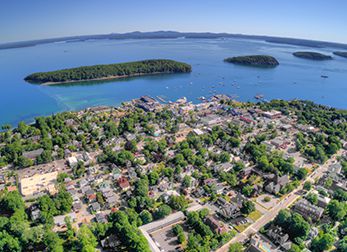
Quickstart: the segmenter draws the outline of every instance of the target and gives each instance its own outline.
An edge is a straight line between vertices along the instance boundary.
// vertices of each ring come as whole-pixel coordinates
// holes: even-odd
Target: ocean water
[[[101,105],[118,105],[122,102],[145,95],[160,96],[167,100],[175,100],[184,96],[194,103],[199,102],[198,97],[203,96],[208,97],[215,93],[225,93],[236,97],[242,101],[255,101],[254,96],[261,93],[269,100],[278,98],[285,99],[308,99],[323,104],[339,108],[347,108],[347,59],[336,56],[330,61],[313,61],[292,57],[292,52],[304,50],[311,50],[330,54],[335,49],[329,48],[316,49],[287,45],[273,44],[262,41],[238,39],[164,39],[162,40],[93,40],[81,42],[54,43],[32,47],[0,50],[0,125],[7,123],[15,125],[20,121],[32,122],[36,116],[48,115],[67,110],[79,110],[87,107]],[[157,58],[173,59],[191,64],[193,68],[192,74],[161,75],[117,80],[104,82],[64,85],[43,86],[26,83],[22,78],[34,72],[45,71],[88,65],[114,63]],[[249,54],[267,54],[276,57],[280,63],[279,67],[273,69],[246,67],[223,62],[223,58]],[[321,75],[327,75],[329,78],[322,78]]]

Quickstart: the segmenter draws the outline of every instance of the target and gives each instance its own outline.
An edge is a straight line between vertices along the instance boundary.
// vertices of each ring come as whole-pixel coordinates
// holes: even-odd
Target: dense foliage
[[[296,213],[292,213],[288,210],[284,209],[285,210],[281,210],[277,216],[274,221],[275,224],[283,228],[288,234],[292,240],[298,243],[305,240],[307,237],[309,233],[310,229],[310,225],[300,214]]]
[[[224,61],[226,62],[238,64],[255,66],[259,66],[274,67],[278,65],[279,65],[279,63],[274,57],[266,55],[252,55],[248,56],[242,56],[227,58]]]
[[[301,132],[297,133],[296,148],[302,152],[310,161],[315,162],[323,163],[340,149],[342,146],[340,139],[347,139],[347,111],[337,109],[322,105],[316,104],[310,101],[293,100],[293,101],[274,100],[268,103],[264,103],[260,104],[260,107],[265,110],[276,109],[287,115],[290,114],[295,114],[298,119],[298,125],[311,125],[320,130],[317,132],[313,131]]]
[[[187,245],[185,249],[186,252],[201,252],[210,251],[215,249],[223,244],[229,240],[233,237],[234,233],[232,232],[221,234],[217,234],[213,232],[209,226],[204,223],[205,218],[208,213],[204,209],[197,212],[189,212],[187,216],[187,223],[191,230],[190,231],[188,237]]]
[[[35,83],[62,82],[82,81],[109,78],[117,78],[159,73],[182,73],[191,72],[191,66],[187,64],[171,60],[157,59],[159,60],[147,60],[134,62],[102,65],[87,66],[48,72],[38,72],[25,77],[26,81]]]

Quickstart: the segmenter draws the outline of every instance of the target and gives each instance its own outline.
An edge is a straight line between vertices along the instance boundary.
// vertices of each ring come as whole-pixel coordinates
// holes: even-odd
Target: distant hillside
[[[93,40],[100,39],[173,39],[182,37],[192,39],[204,38],[208,39],[225,38],[233,38],[248,39],[261,40],[266,41],[272,43],[276,43],[296,45],[312,47],[330,47],[343,49],[347,49],[347,44],[308,40],[300,39],[288,38],[284,38],[268,36],[248,35],[240,34],[218,33],[211,33],[207,32],[199,33],[189,32],[185,33],[173,31],[137,32],[123,33],[118,33],[95,35],[74,36],[27,41],[15,42],[0,44],[0,49],[6,49],[26,47],[36,46],[37,45],[64,41],[69,42],[86,41],[84,40],[95,39]]]
[[[338,43],[332,42],[318,41],[302,39],[290,38],[280,38],[272,37],[274,38],[269,38],[265,40],[270,43],[287,44],[301,46],[311,47],[320,48],[329,47],[336,48],[347,49],[347,44]]]

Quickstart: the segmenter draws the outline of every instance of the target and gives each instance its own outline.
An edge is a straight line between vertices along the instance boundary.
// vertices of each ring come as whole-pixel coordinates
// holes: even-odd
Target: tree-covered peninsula
[[[329,55],[327,55],[315,52],[301,51],[299,52],[295,52],[292,54],[296,57],[307,59],[316,60],[330,60],[333,58]]]
[[[151,60],[147,60],[125,63],[111,64],[88,66],[59,70],[55,71],[34,73],[26,77],[25,76],[25,81],[32,83],[45,84],[54,84],[87,81],[92,81],[113,79],[149,75],[156,74],[179,73],[186,73],[191,72],[191,66],[188,64],[171,60],[161,59],[155,59]]]
[[[347,52],[337,51],[335,52],[333,52],[333,54],[341,57],[347,58]]]
[[[275,67],[280,64],[279,63],[274,57],[266,55],[252,55],[248,56],[240,56],[227,58],[223,61],[227,62],[237,64],[252,66],[267,67]]]

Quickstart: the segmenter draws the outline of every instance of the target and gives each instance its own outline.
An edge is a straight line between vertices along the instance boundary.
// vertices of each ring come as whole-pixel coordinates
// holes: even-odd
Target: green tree
[[[145,224],[152,222],[153,220],[152,214],[147,210],[143,210],[140,214],[141,215],[139,215],[144,225]]]
[[[243,252],[245,250],[242,244],[238,242],[234,243],[229,246],[229,252]]]
[[[78,178],[82,177],[85,173],[86,171],[84,163],[81,161],[80,160],[74,168],[73,166],[73,173],[76,178]]]
[[[318,197],[317,194],[311,193],[309,193],[306,197],[308,201],[315,205],[317,205],[318,201]]]
[[[248,197],[250,197],[252,195],[253,191],[253,187],[251,185],[247,185],[243,187],[242,190],[242,194],[243,194]]]
[[[165,218],[163,217],[170,215],[172,211],[171,207],[165,204],[164,204],[160,206],[155,213],[155,218],[158,219]]]
[[[185,175],[182,182],[182,186],[185,188],[189,188],[191,186],[191,182],[192,180],[190,176],[189,175]]]
[[[24,202],[21,196],[18,191],[14,191],[8,192],[7,191],[2,195],[0,197],[0,206],[2,211],[6,211],[12,213],[16,211],[16,210],[20,210],[25,208]]]
[[[334,236],[328,233],[326,233],[317,237],[312,241],[311,250],[315,252],[322,252],[328,250],[333,244],[335,240]]]
[[[53,160],[52,155],[52,151],[50,150],[44,150],[37,158],[37,163],[41,164],[51,162]]]
[[[58,235],[58,234],[48,230],[45,234],[44,241],[44,243],[48,251],[55,252],[63,252],[64,250],[63,245],[63,241]]]
[[[340,202],[336,200],[331,200],[328,205],[327,207],[329,215],[332,219],[337,221],[341,220],[346,216],[347,212],[347,203],[343,202]]]
[[[226,152],[222,152],[219,157],[219,160],[221,163],[225,163],[230,161],[230,154]]]
[[[153,186],[153,185],[157,185],[159,180],[159,176],[158,172],[154,171],[153,171],[149,173],[148,176],[149,184]]]
[[[67,173],[63,172],[64,173],[59,173],[57,177],[57,182],[60,183],[64,182],[65,178],[68,178],[69,176]]]
[[[57,210],[61,211],[60,212],[60,214],[64,214],[70,212],[72,207],[73,201],[71,194],[64,188],[60,188],[60,189],[54,200]]]
[[[347,235],[343,237],[339,242],[337,249],[338,252],[343,252],[347,251]]]
[[[306,181],[303,186],[303,188],[307,191],[311,190],[312,186],[312,184],[308,181]]]
[[[116,211],[118,212],[114,213],[110,216],[110,220],[111,220],[113,224],[113,228],[120,239],[123,245],[130,251],[138,251],[149,252],[151,251],[147,242],[147,241],[140,231],[134,226],[130,224],[127,215],[122,211]]]
[[[19,252],[21,251],[21,247],[19,242],[18,239],[10,235],[5,231],[0,231],[0,251],[5,252]]]
[[[16,162],[16,165],[21,168],[29,167],[33,165],[35,163],[32,160],[23,156],[19,156]]]
[[[246,200],[242,202],[242,206],[241,211],[242,213],[247,215],[256,210],[255,205],[252,201]]]
[[[233,167],[234,171],[237,172],[238,172],[244,169],[245,167],[244,163],[240,161],[237,162],[236,161]]]
[[[41,211],[40,215],[40,219],[42,223],[47,224],[53,225],[53,218],[54,216],[59,214],[59,211],[58,211],[54,202],[48,195],[44,195],[38,199],[38,204]]]
[[[178,196],[172,195],[170,198],[169,205],[175,210],[181,210],[181,211],[186,209],[188,205],[188,202],[183,195]]]
[[[97,240],[96,238],[87,225],[83,224],[79,230],[77,235],[80,246],[82,252],[94,252],[97,245]]]
[[[291,248],[287,251],[290,252],[301,252],[302,251],[300,247],[294,243],[292,243]]]
[[[310,229],[310,227],[309,223],[304,220],[304,219],[300,214],[294,213],[292,216],[288,229],[288,233],[293,239],[296,238],[306,239]]]
[[[299,170],[298,168],[296,175],[299,180],[302,180],[306,178],[308,173],[306,169],[304,168],[300,168]]]

